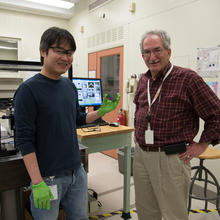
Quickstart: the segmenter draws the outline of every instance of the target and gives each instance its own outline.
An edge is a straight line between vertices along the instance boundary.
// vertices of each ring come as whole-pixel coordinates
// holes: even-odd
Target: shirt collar
[[[160,71],[156,79],[156,80],[161,79],[163,79],[166,74],[170,68],[171,67],[171,63],[169,62],[167,66],[162,70]],[[152,79],[151,73],[149,69],[146,73],[147,78]]]

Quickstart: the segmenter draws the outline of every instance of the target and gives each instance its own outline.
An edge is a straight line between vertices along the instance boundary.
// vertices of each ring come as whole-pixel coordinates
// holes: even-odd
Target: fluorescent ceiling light
[[[57,7],[62,8],[69,9],[73,7],[74,5],[75,4],[70,2],[59,0],[25,0],[28,1],[33,2],[46,5]]]

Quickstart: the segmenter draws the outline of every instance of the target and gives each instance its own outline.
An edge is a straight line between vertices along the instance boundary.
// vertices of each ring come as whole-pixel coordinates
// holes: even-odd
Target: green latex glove
[[[112,101],[107,98],[108,94],[105,94],[104,97],[103,103],[99,109],[98,110],[98,114],[101,116],[99,117],[103,117],[106,113],[113,111],[115,109],[116,109],[117,106],[119,102],[120,98],[120,94],[118,93],[117,92],[117,96],[116,100]]]
[[[54,198],[53,194],[52,194],[50,189],[44,181],[36,185],[32,184],[33,191],[33,195],[35,208],[40,208],[40,209],[44,208],[48,210],[50,210],[50,199],[54,199]]]

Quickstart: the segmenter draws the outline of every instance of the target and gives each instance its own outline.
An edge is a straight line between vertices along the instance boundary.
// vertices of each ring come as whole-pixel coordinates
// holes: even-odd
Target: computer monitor
[[[102,92],[102,88],[101,79],[95,78],[77,78],[73,77],[72,80],[76,87],[78,92],[78,98],[79,104],[81,108],[92,106],[97,108],[98,107],[102,104],[102,97],[103,99]]]

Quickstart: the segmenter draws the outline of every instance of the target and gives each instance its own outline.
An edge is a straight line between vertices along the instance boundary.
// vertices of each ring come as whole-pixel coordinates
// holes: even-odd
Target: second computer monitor
[[[102,103],[102,88],[101,79],[95,78],[79,78],[74,77],[73,79],[72,77],[72,81],[75,85],[77,89],[78,93],[78,99],[80,107],[86,107],[90,106],[97,107],[101,105]]]

